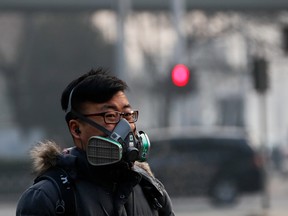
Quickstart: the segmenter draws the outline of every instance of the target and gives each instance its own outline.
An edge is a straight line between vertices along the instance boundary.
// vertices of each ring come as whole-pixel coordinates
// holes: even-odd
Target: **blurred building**
[[[267,136],[269,144],[279,143],[286,146],[288,137],[287,130],[288,126],[287,107],[286,97],[288,77],[286,70],[287,66],[287,57],[283,49],[282,27],[288,24],[288,14],[284,11],[263,12],[259,11],[254,13],[237,11],[207,11],[186,9],[180,18],[175,18],[177,12],[168,9],[155,11],[134,9],[128,5],[125,16],[118,18],[115,8],[107,8],[95,11],[90,17],[90,21],[101,33],[104,38],[118,47],[117,62],[110,62],[117,67],[119,76],[126,79],[131,88],[129,95],[135,108],[139,108],[141,112],[138,127],[144,129],[170,126],[229,127],[239,127],[247,130],[256,144],[260,145],[261,137],[261,104],[253,85],[251,69],[251,61],[254,56],[265,57],[269,64],[269,89],[267,93]],[[1,73],[7,75],[6,67],[17,63],[16,54],[19,50],[19,42],[24,33],[25,19],[29,19],[25,11],[18,10],[11,12],[3,12],[0,17],[1,27],[0,43],[2,60]],[[10,137],[17,139],[16,143],[25,143],[26,147],[48,134],[40,128],[32,131],[29,139],[14,134],[22,134],[21,129],[12,113],[13,105],[5,92],[9,92],[9,86],[5,85],[6,79],[2,74],[1,79],[1,97],[0,102],[1,108],[0,123],[3,136],[9,137],[0,143],[4,150],[9,146],[13,146],[6,141]],[[193,79],[196,86],[190,94],[178,94],[169,90],[169,80],[171,66],[180,61],[193,69]],[[47,19],[54,14],[41,9],[39,13],[28,12],[34,20],[44,12]],[[25,74],[18,64],[20,76],[25,78]],[[36,77],[41,75],[41,71],[32,71]],[[50,112],[51,120],[55,114]],[[5,131],[14,131],[11,135]],[[94,51],[100,53],[104,50]],[[37,25],[41,24],[40,20]]]

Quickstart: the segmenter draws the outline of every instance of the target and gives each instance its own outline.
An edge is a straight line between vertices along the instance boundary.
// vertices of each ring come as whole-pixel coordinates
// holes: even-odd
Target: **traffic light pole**
[[[171,5],[171,9],[173,16],[172,15],[173,19],[174,29],[176,33],[176,40],[174,57],[173,57],[177,64],[178,63],[186,63],[182,61],[184,60],[182,59],[186,56],[185,53],[186,53],[185,48],[185,40],[183,24],[183,17],[185,13],[186,4],[186,0],[170,0]],[[173,64],[175,63],[174,61]]]
[[[260,122],[261,142],[261,153],[263,161],[263,170],[264,174],[262,196],[262,207],[264,212],[271,207],[270,206],[270,201],[269,184],[270,186],[269,176],[270,172],[269,171],[269,164],[270,166],[269,159],[270,158],[267,139],[267,97],[266,93],[258,93],[259,97],[259,106],[260,104],[259,110],[260,116],[259,114],[260,120],[259,124]]]
[[[125,36],[125,31],[124,24],[126,20],[127,15],[130,10],[131,6],[131,0],[119,0],[117,4],[117,32],[116,51],[116,76],[118,76],[125,80],[126,79],[125,75],[126,76],[125,72],[127,68],[126,67],[126,60],[125,45],[126,40],[124,34]]]

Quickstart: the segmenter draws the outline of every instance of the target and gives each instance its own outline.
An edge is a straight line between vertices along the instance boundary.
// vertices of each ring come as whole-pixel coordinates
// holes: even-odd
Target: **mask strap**
[[[103,132],[110,137],[112,133],[104,127],[100,125],[92,120],[79,113],[74,111],[75,110],[71,110],[70,113],[71,113],[78,118],[83,121],[98,129]]]
[[[72,98],[73,92],[75,88],[75,86],[71,91],[69,95],[68,106],[67,105],[66,115],[72,111]]]
[[[110,136],[112,133],[108,130],[102,126],[93,121],[92,120],[77,112],[72,109],[72,98],[73,92],[75,88],[75,86],[71,91],[69,96],[68,105],[66,112],[66,116],[67,115],[70,113],[72,114],[83,121],[98,129],[103,132],[110,137]]]

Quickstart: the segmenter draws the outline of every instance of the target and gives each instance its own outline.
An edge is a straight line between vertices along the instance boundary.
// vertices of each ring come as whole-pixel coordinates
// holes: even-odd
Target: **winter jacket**
[[[31,152],[32,157],[34,161],[34,167],[35,171],[38,176],[50,170],[61,168],[71,176],[74,197],[70,198],[74,200],[76,211],[78,216],[160,216],[173,216],[172,205],[169,197],[162,184],[153,175],[147,163],[142,163],[136,162],[131,168],[124,163],[97,167],[90,165],[86,158],[85,152],[75,147],[67,150],[63,153],[58,145],[52,142],[38,144]],[[56,216],[55,210],[60,196],[59,187],[52,181],[46,179],[40,181],[33,185],[24,192],[20,198],[17,207],[16,216]],[[73,206],[65,206],[66,211]]]

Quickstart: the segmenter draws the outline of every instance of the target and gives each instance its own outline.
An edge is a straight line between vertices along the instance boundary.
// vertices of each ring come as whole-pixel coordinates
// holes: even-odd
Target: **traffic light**
[[[269,80],[267,72],[268,68],[268,62],[263,58],[255,57],[253,60],[252,77],[253,75],[254,82],[254,86],[257,92],[261,93],[265,93],[267,91],[268,87],[268,80]]]
[[[170,82],[169,80],[170,85],[170,89],[172,93],[176,93],[181,94],[190,93],[194,90],[195,86],[195,76],[193,76],[191,68],[184,64],[176,64],[171,67],[170,76]]]
[[[288,26],[286,26],[288,25],[284,26],[282,31],[283,31],[282,41],[284,53],[287,55],[288,53]]]
[[[190,71],[188,67],[186,65],[182,64],[176,64],[172,69],[171,74],[171,78],[174,85],[178,87],[184,87],[189,83],[190,75]]]

